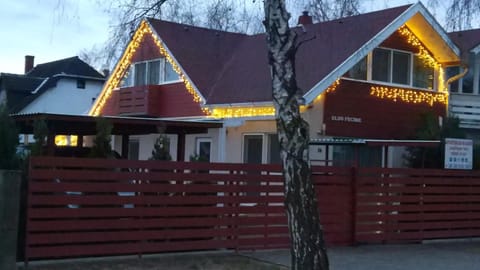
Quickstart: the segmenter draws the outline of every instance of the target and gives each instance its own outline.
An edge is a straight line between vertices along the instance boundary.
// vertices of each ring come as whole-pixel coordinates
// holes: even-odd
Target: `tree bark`
[[[291,244],[291,269],[316,269],[327,270],[329,266],[318,211],[318,206],[315,192],[311,178],[311,174],[308,157],[309,129],[308,123],[302,119],[299,109],[299,101],[295,73],[296,33],[289,29],[288,20],[290,15],[286,10],[284,0],[264,0],[265,19],[264,23],[266,29],[268,49],[268,56],[272,78],[272,92],[276,113],[277,127],[285,184],[285,203],[288,220]]]

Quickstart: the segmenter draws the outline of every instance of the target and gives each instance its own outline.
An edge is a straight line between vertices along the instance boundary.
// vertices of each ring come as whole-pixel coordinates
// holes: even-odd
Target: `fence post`
[[[358,170],[356,166],[353,166],[351,169],[350,181],[351,195],[351,242],[350,240],[351,245],[355,245],[356,243],[356,233],[357,213],[357,191],[358,193],[357,186],[357,176]]]

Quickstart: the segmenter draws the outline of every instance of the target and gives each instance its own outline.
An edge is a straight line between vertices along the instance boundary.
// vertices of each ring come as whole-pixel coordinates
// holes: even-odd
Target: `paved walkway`
[[[480,270],[480,241],[467,240],[459,242],[440,242],[421,244],[387,245],[368,245],[353,247],[336,247],[328,249],[331,270],[424,270],[429,270],[433,269],[438,270]],[[288,250],[276,250],[272,251],[243,252],[242,254],[281,265],[286,266],[290,266],[290,256]]]
[[[331,270],[443,270],[480,270],[480,240],[467,240],[460,242],[440,242],[424,244],[386,245],[366,245],[354,247],[336,247],[328,249]],[[215,270],[236,269],[279,270],[288,269],[290,264],[290,257],[289,250],[273,250],[269,251],[243,252],[237,254],[231,251],[163,254],[155,255],[147,255],[141,260],[134,256],[120,257],[87,258],[74,260],[33,262],[28,269],[33,270],[140,270],[167,269],[171,270],[196,269]],[[23,269],[23,264],[19,262],[19,270]]]

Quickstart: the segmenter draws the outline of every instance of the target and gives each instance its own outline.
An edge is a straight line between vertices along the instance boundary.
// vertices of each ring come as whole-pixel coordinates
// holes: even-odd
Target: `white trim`
[[[472,49],[471,48],[471,52],[475,54],[479,54],[480,52],[480,44],[478,45]]]
[[[32,94],[36,94],[46,83],[50,78],[49,76],[48,78],[44,79],[40,85],[34,90],[30,93]]]
[[[146,20],[146,24],[147,23],[149,28],[151,29],[153,34],[155,34],[155,35],[162,44],[165,49],[170,56],[180,69],[186,78],[191,84],[196,93],[201,99],[202,102],[199,104],[203,105],[207,102],[205,98],[199,90],[195,83],[194,82],[188,75],[175,57],[174,55],[160,36],[156,31],[154,27],[152,26],[148,20]]]
[[[447,45],[459,56],[460,51],[448,37],[446,33],[426,9],[420,1],[416,3],[402,13],[355,52],[347,58],[344,62],[339,65],[306,93],[304,94],[304,98],[307,104],[311,104],[317,96],[321,94],[338,78],[342,76],[361,59],[366,56],[377,47],[386,39],[390,36],[409,20],[417,13],[421,13],[425,19],[426,19],[442,38]]]

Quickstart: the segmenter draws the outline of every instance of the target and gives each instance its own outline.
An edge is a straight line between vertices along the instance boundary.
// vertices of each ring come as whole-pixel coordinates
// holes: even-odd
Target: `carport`
[[[122,158],[127,158],[128,154],[129,137],[132,135],[142,135],[159,133],[170,134],[174,134],[178,136],[177,151],[177,160],[184,160],[185,152],[185,136],[188,134],[196,134],[207,133],[209,128],[222,128],[222,122],[195,120],[176,120],[152,118],[144,118],[122,117],[104,116],[103,118],[109,121],[112,125],[112,135],[120,135],[122,138]],[[98,117],[79,115],[70,115],[39,113],[30,114],[12,115],[17,125],[20,134],[33,134],[35,121],[44,121],[48,127],[47,146],[47,155],[54,155],[55,151],[55,135],[78,135],[77,148],[83,147],[84,136],[91,136],[96,134],[96,121]]]

